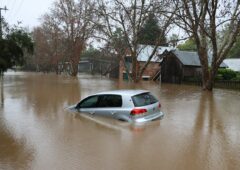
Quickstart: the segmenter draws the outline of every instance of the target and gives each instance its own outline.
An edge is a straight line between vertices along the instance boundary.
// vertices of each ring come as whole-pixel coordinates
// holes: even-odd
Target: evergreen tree
[[[1,74],[9,68],[11,68],[14,66],[19,65],[23,65],[24,63],[24,54],[25,52],[32,53],[33,51],[33,44],[32,40],[30,36],[25,30],[17,28],[13,28],[5,37],[5,38],[0,40],[0,74]]]
[[[139,33],[139,44],[154,45],[166,45],[166,37],[164,35],[163,30],[159,27],[158,22],[158,21],[153,13],[150,13],[145,23]],[[160,38],[160,42],[159,40]]]

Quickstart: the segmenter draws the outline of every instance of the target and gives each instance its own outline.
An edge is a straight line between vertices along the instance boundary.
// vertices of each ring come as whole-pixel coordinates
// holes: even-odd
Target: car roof
[[[123,95],[128,95],[133,96],[138,94],[150,92],[146,90],[133,90],[125,89],[123,90],[116,90],[108,91],[97,93],[97,95],[102,94],[108,94]]]

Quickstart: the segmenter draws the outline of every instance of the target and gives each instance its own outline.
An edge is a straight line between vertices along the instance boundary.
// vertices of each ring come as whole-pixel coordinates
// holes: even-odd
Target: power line
[[[25,0],[21,0],[21,1],[15,13],[14,17],[17,16],[17,15],[21,8],[24,1]]]
[[[12,9],[12,12],[9,12],[7,15],[10,20],[11,16],[13,16],[13,12],[15,7],[16,2],[15,4],[16,0],[13,0],[11,4],[10,9]],[[9,4],[10,6],[10,3]]]

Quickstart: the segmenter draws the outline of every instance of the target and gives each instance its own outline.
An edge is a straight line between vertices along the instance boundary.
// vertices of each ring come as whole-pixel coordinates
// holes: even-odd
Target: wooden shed
[[[163,59],[161,63],[161,80],[162,82],[175,83],[180,83],[184,80],[189,79],[187,78],[201,79],[202,73],[201,64],[197,52],[181,51],[177,50],[174,50],[170,51],[165,51],[161,56]],[[222,63],[220,67],[226,67],[226,65]],[[209,62],[211,61],[211,57],[209,57]]]

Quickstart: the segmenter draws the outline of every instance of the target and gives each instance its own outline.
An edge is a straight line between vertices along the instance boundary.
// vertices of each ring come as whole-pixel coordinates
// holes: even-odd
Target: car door
[[[105,95],[99,95],[91,96],[85,99],[78,104],[77,107],[79,111],[85,113],[89,113],[92,115],[109,116],[113,116],[121,111],[122,101],[122,97],[119,95],[115,95],[107,94]]]
[[[98,101],[97,105],[96,114],[104,116],[114,116],[115,114],[120,112],[122,105],[122,99],[121,95],[105,94],[107,95],[100,95]]]
[[[84,113],[88,113],[92,114],[92,115],[96,113],[97,105],[99,98],[99,96],[97,95],[93,95],[95,96],[90,96],[81,101],[77,106],[77,108],[80,112]]]

